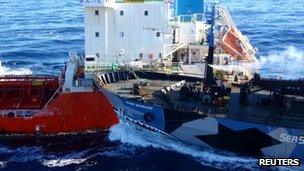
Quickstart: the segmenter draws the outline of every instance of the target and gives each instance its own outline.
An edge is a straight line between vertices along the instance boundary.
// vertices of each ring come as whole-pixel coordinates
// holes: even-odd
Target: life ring
[[[149,54],[149,58],[152,59],[154,58],[154,56],[151,52],[151,54]]]
[[[154,117],[152,113],[145,113],[144,117],[144,121],[148,123],[151,123],[154,119]]]

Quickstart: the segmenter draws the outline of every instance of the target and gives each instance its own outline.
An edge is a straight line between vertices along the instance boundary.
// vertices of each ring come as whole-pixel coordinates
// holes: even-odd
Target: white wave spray
[[[80,164],[86,161],[88,159],[52,159],[50,160],[46,160],[42,162],[43,165],[49,167],[49,168],[56,167],[62,167],[67,166],[73,164]]]
[[[29,69],[24,68],[14,69],[8,67],[2,66],[1,61],[0,62],[0,76],[11,75],[31,75],[32,73],[33,72]]]
[[[297,79],[304,78],[304,51],[300,50],[293,46],[288,46],[284,51],[271,52],[265,56],[260,56],[257,62],[253,63],[236,63],[228,65],[212,65],[213,68],[217,70],[225,71],[229,72],[233,71],[246,73],[250,74],[258,72],[264,77],[278,78],[291,79]]]
[[[267,56],[266,57],[264,56],[260,57],[260,65],[263,65],[261,66],[271,63],[277,63],[290,62],[294,62],[294,64],[297,64],[298,62],[303,63],[304,55],[304,51],[299,50],[297,49],[293,46],[288,46],[287,49],[281,52],[272,52]]]
[[[42,165],[52,168],[53,167],[62,167],[67,166],[73,164],[80,164],[86,161],[89,158],[83,157],[86,155],[87,151],[77,152],[70,153],[65,155],[45,154],[42,148],[40,147],[22,147],[13,149],[1,146],[0,149],[0,154],[5,154],[11,156],[5,161],[4,162],[0,161],[0,169],[5,168],[7,163],[12,162],[21,162],[23,163],[37,161],[37,162],[41,162]]]
[[[133,125],[130,125],[126,123],[121,123],[111,128],[109,138],[112,141],[120,141],[123,143],[131,144],[137,146],[144,147],[148,147],[150,146],[156,148],[173,151],[191,156],[194,159],[204,165],[221,169],[230,169],[245,168],[249,169],[256,168],[257,160],[252,158],[243,157],[239,157],[233,154],[229,153],[222,153],[208,149],[208,150],[193,146],[190,146],[176,140],[171,139],[164,135],[158,133],[145,130],[139,129]]]
[[[303,78],[304,70],[303,65],[304,67],[304,51],[300,50],[293,46],[288,46],[285,50],[277,52],[272,52],[270,53],[266,56],[261,56],[259,60],[260,62],[261,68],[263,72],[262,75],[266,75],[267,76],[277,78],[275,77],[291,79],[302,78]]]

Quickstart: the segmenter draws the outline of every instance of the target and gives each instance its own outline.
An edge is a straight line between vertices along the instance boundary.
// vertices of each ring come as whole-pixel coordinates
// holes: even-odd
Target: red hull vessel
[[[114,112],[110,103],[104,95],[99,92],[61,92],[61,88],[60,81],[55,77],[24,77],[5,77],[0,79],[0,86],[2,89],[0,93],[0,132],[3,133],[26,134],[54,134],[61,133],[80,132],[88,130],[107,129],[118,122],[118,119]]]

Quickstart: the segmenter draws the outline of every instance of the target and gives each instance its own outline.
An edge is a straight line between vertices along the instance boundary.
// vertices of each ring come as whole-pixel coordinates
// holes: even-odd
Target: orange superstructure
[[[7,133],[30,134],[52,134],[63,133],[80,132],[88,130],[102,129],[103,130],[109,128],[118,122],[118,119],[115,114],[111,105],[105,96],[99,92],[61,92],[61,85],[56,77],[30,77],[25,76],[21,77],[5,77],[0,79],[0,87],[2,88],[0,94],[0,133]]]

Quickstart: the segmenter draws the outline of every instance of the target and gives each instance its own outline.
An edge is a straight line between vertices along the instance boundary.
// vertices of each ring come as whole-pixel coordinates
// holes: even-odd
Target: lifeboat
[[[5,76],[0,78],[0,132],[8,134],[52,134],[78,132],[83,132],[89,130],[104,130],[109,128],[119,122],[110,103],[104,95],[99,92],[66,92],[62,91],[62,84],[58,77],[52,76]]]
[[[255,54],[257,51],[257,49],[252,47],[249,42],[247,38],[243,36],[241,32],[234,26],[228,29],[228,30],[220,40],[219,43],[227,53],[231,55],[235,60],[242,61],[256,62],[256,59]]]

